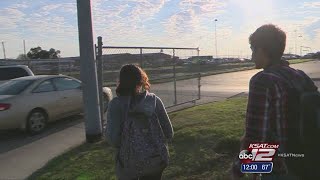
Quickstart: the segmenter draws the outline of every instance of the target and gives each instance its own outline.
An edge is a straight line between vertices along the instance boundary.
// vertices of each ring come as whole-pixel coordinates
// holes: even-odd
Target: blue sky
[[[202,55],[215,55],[215,24],[214,19],[216,19],[218,52],[218,56],[250,56],[250,51],[248,43],[248,36],[257,28],[266,23],[272,23],[277,25],[287,32],[287,45],[286,52],[300,53],[300,46],[310,47],[314,51],[320,51],[320,1],[276,0],[232,0],[226,1],[212,0],[92,0],[92,7],[94,30],[94,37],[103,36],[104,45],[133,46],[166,46],[189,47],[199,47]],[[53,48],[61,50],[62,57],[79,55],[77,17],[76,0],[0,0],[0,41],[4,41],[7,57],[16,58],[18,54],[23,53],[23,38],[26,42],[27,52],[31,47],[40,46],[45,49]],[[4,52],[0,51],[0,59]]]

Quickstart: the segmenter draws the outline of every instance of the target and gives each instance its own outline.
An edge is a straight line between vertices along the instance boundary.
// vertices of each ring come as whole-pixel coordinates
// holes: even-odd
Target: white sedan
[[[56,120],[83,112],[83,106],[81,85],[81,81],[71,77],[60,75],[38,75],[36,76],[31,76],[13,79],[5,83],[0,86],[0,129],[10,129],[19,128],[27,131],[32,134],[37,134],[44,130],[48,122],[51,122]],[[103,90],[105,108],[113,96],[110,88],[104,87]]]

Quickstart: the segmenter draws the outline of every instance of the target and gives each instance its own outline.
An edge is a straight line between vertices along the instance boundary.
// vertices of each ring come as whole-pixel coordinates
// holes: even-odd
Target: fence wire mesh
[[[114,91],[119,79],[119,73],[122,66],[126,64],[137,64],[145,70],[149,77],[151,84],[151,91],[157,94],[163,101],[167,107],[189,102],[199,98],[200,91],[199,88],[199,74],[201,67],[192,62],[197,61],[199,50],[196,48],[190,48],[142,47],[109,47],[107,46],[102,48],[102,56],[101,56],[103,68],[103,85],[110,87],[113,91],[114,95],[116,95]],[[64,74],[75,78],[80,79],[80,57],[69,57],[71,58],[51,59],[39,59],[17,60],[13,59],[7,60],[0,60],[0,65],[26,65],[37,75]]]
[[[153,92],[159,96],[167,107],[176,105],[196,100],[199,96],[199,87],[198,70],[192,68],[187,62],[193,57],[198,55],[198,49],[194,48],[183,49],[175,48],[166,48],[156,47],[152,48],[148,47],[130,47],[132,48],[104,46],[102,53],[102,58],[104,70],[103,74],[104,80],[104,85],[111,86],[114,94],[115,86],[118,81],[119,73],[122,66],[126,64],[136,64],[143,68],[148,75],[152,85],[150,91]]]
[[[69,75],[73,76],[77,78],[80,78],[80,66],[79,57],[75,58],[71,58],[55,59],[38,59],[18,60],[14,59],[6,60],[2,60],[0,61],[0,65],[26,65],[32,70],[34,74],[39,75],[49,75],[60,74]]]

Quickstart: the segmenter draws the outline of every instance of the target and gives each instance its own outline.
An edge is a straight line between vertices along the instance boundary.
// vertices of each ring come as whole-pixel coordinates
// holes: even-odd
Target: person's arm
[[[107,114],[106,131],[106,138],[109,144],[110,144],[115,147],[119,147],[121,142],[121,127],[122,117],[121,108],[117,99],[114,99],[109,103],[108,108]]]
[[[270,95],[271,93],[270,86],[268,87],[264,78],[259,78],[260,76],[252,78],[250,81],[249,92],[247,110],[246,114],[245,133],[243,137],[242,136],[241,142],[240,151],[248,148],[249,143],[262,142],[266,141],[268,130],[269,132],[270,110],[270,99],[271,99]]]
[[[259,76],[255,76],[250,80],[249,93],[247,109],[246,118],[245,129],[245,133],[241,139],[240,146],[240,151],[247,149],[250,143],[264,142],[266,140],[270,118],[270,88],[265,84],[268,83],[265,79],[260,78],[260,74]],[[237,155],[234,161],[232,167],[232,179],[237,179],[243,175],[240,171],[241,163]]]
[[[171,122],[166,111],[165,107],[164,107],[163,103],[159,97],[156,97],[156,112],[161,126],[165,136],[168,139],[166,140],[170,140],[172,139],[174,134]]]

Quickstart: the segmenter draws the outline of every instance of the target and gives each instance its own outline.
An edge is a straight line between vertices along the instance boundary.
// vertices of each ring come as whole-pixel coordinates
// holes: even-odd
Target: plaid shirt
[[[312,83],[308,90],[317,90],[317,88],[309,77],[303,72],[289,67],[287,63],[281,63],[281,64],[269,67],[253,76],[250,81],[249,94],[247,109],[245,131],[241,144],[241,150],[246,149],[250,143],[260,143],[265,142],[280,143],[279,151],[285,152],[287,139],[288,115],[288,85],[286,80],[273,72],[278,72],[285,73],[292,81],[299,82]],[[285,167],[284,163],[276,159],[274,160],[274,168],[278,168],[278,172],[282,173]]]

